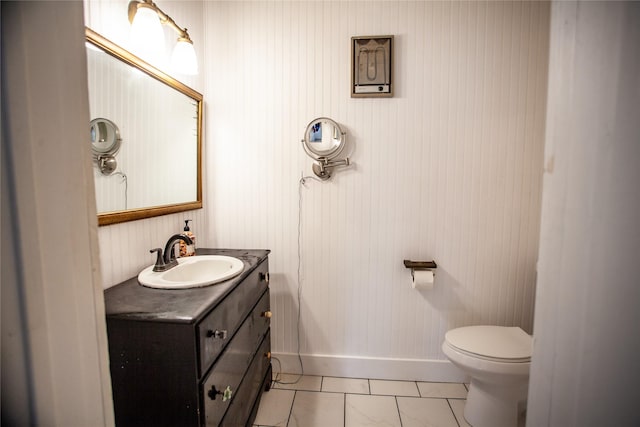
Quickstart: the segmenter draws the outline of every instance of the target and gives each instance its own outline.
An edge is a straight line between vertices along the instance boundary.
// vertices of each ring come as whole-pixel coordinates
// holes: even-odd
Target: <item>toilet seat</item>
[[[484,326],[469,326],[449,330],[445,335],[445,342],[454,349],[469,356],[491,361],[506,363],[530,363],[532,351],[532,337],[518,327]]]

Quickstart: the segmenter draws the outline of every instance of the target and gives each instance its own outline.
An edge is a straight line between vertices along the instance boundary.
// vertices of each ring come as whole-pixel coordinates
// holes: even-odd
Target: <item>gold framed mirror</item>
[[[94,160],[94,175],[99,226],[135,220],[202,208],[202,135],[203,95],[152,66],[90,29],[86,28],[89,94],[91,120],[99,117],[107,118],[117,124],[123,144],[117,154],[117,169],[108,174],[100,173],[100,167]],[[88,123],[87,134],[90,139],[90,128]]]

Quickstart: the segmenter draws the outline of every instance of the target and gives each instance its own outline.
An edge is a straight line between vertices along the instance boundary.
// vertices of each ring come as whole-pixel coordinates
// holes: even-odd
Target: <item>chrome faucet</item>
[[[182,234],[175,234],[168,239],[163,252],[161,248],[157,248],[150,250],[151,253],[156,252],[157,256],[156,262],[152,271],[159,272],[168,270],[178,265],[175,255],[175,243],[181,240],[190,246],[193,243],[189,236]]]

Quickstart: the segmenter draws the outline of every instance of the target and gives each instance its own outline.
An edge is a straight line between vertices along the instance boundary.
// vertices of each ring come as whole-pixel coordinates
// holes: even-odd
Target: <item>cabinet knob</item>
[[[267,360],[271,360],[271,352],[269,351],[265,353],[264,352],[264,356]]]
[[[228,330],[217,330],[213,331],[211,330],[207,330],[206,336],[209,337],[217,338],[222,339],[227,339],[228,334]]]
[[[272,316],[272,312],[270,311],[265,311],[261,313],[261,317],[263,317],[267,319],[270,319]]]
[[[228,385],[224,391],[216,389],[215,385],[212,385],[210,390],[209,390],[207,394],[210,399],[212,400],[216,400],[216,396],[218,395],[222,395],[223,397],[222,401],[226,401],[231,399],[233,392]]]
[[[260,272],[259,275],[259,277],[261,281],[266,281],[264,282],[269,283],[269,272],[265,272],[265,273]]]

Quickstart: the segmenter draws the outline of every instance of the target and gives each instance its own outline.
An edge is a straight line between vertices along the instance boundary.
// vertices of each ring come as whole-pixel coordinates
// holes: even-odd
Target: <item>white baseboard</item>
[[[301,355],[305,375],[332,376],[338,377],[417,381],[436,382],[464,382],[468,380],[463,372],[446,360],[401,359],[324,355],[311,354],[313,355]],[[272,365],[275,373],[279,372],[288,373],[300,373],[300,364],[297,353],[272,353]]]

